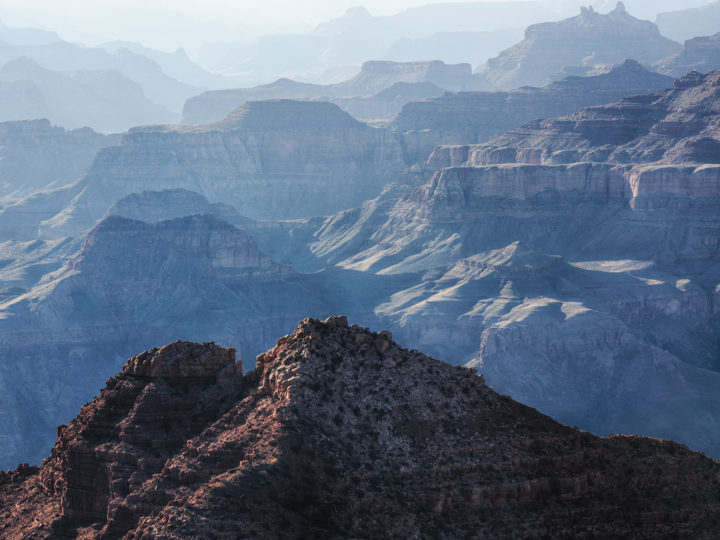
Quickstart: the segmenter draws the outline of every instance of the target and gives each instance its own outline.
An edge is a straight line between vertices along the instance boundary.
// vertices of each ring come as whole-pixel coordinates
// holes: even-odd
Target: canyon
[[[4,284],[0,334],[10,356],[5,377],[8,404],[0,427],[7,450],[2,462],[10,466],[33,447],[35,462],[51,446],[53,425],[65,423],[125,356],[176,339],[212,340],[239,349],[244,362],[265,349],[269,336],[287,332],[294,322],[310,313],[323,316],[342,311],[361,323],[389,328],[402,340],[453,363],[477,365],[495,388],[565,422],[603,435],[619,431],[674,439],[716,457],[720,451],[713,429],[720,414],[713,396],[718,383],[717,323],[718,169],[712,160],[719,72],[687,75],[665,91],[584,109],[561,118],[532,121],[490,142],[440,147],[410,167],[391,131],[364,126],[329,102],[253,101],[216,125],[136,128],[116,146],[100,151],[87,175],[69,187],[28,198],[0,212],[9,223],[25,207],[35,208],[20,234],[1,247],[9,262],[0,272]],[[621,74],[666,81],[630,61],[604,77],[577,79],[577,85],[607,81]],[[27,434],[16,428],[29,413],[10,405],[20,399],[17,389],[46,405],[36,409]],[[354,181],[368,181],[369,174],[347,169],[348,158],[373,167],[375,199],[369,189],[350,191]],[[313,188],[284,199],[276,195],[288,185],[282,174],[303,176]],[[47,372],[48,387],[37,384],[23,365]],[[306,216],[272,214],[292,201]],[[237,250],[221,251],[221,243],[243,239]],[[113,351],[108,363],[93,362],[103,352]],[[318,218],[337,200],[337,213]],[[236,256],[254,263],[240,270]],[[54,366],[77,366],[58,375]],[[61,321],[72,321],[72,333]]]
[[[528,30],[528,39],[499,58],[519,60],[494,73],[498,79],[538,75],[546,85],[488,92],[487,74],[473,73],[469,63],[368,61],[350,81],[325,85],[282,79],[265,87],[205,93],[187,104],[204,124],[138,126],[121,135],[104,136],[87,129],[66,131],[42,120],[0,124],[5,189],[0,221],[0,468],[39,461],[49,453],[57,434],[131,354],[182,339],[184,343],[163,351],[178,358],[199,347],[233,374],[219,395],[214,372],[190,382],[186,374],[158,375],[139,366],[158,351],[137,358],[119,379],[129,392],[117,398],[143,401],[144,383],[158,378],[173,388],[146,399],[184,399],[186,391],[207,396],[195,420],[179,427],[166,449],[144,462],[133,449],[140,474],[115,463],[117,449],[101,448],[79,469],[113,471],[90,498],[83,475],[63,462],[74,443],[63,437],[41,472],[28,466],[3,476],[0,482],[16,495],[22,482],[49,513],[35,525],[19,521],[11,527],[40,527],[49,535],[85,535],[163,534],[185,518],[162,506],[160,523],[146,517],[141,487],[210,423],[218,420],[257,380],[246,373],[277,336],[290,332],[298,319],[345,313],[358,324],[392,330],[398,341],[454,364],[475,367],[493,388],[563,422],[604,436],[619,432],[670,439],[715,458],[720,457],[718,385],[718,272],[720,164],[717,104],[720,72],[697,73],[712,67],[715,37],[691,39],[684,48],[659,36],[653,24],[632,18],[621,5],[605,16],[585,9],[578,18]],[[563,44],[545,42],[545,30],[564,39],[585,27],[598,54],[576,66],[574,57],[527,75],[519,67]],[[193,69],[184,59],[137,49],[183,71]],[[681,446],[615,437],[653,452]],[[650,522],[677,524],[673,515],[659,518],[650,510],[642,525],[653,532]],[[141,430],[130,427],[122,444],[144,444]],[[492,521],[485,534],[521,531]],[[587,520],[583,526],[595,534],[612,530]],[[322,333],[338,322],[305,324]],[[527,531],[555,531],[534,521]],[[432,507],[453,508],[452,495]],[[189,345],[186,341],[216,342],[218,347]],[[437,532],[436,525],[422,522],[418,530]],[[501,500],[510,489],[503,484],[494,491]],[[572,489],[584,501],[595,492]],[[237,349],[236,368],[225,348]],[[648,53],[627,61],[630,49]],[[581,440],[606,445],[586,433]],[[64,491],[67,477],[78,491]],[[106,45],[118,54],[126,44]],[[552,430],[550,420],[533,419]]]
[[[717,216],[719,169],[715,164],[718,73],[690,74],[665,93],[626,99],[615,104],[585,109],[566,117],[532,122],[486,144],[437,147],[423,169],[404,176],[363,207],[327,218],[308,239],[310,249],[318,258],[346,269],[406,278],[407,286],[375,309],[381,324],[408,341],[451,362],[475,364],[494,387],[563,421],[606,435],[621,426],[622,431],[683,440],[715,456],[720,448],[711,436],[720,414],[713,396],[718,385],[716,296],[720,228]]]

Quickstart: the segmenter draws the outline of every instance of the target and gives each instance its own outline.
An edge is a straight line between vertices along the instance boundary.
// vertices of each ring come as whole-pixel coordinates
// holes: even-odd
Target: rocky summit
[[[617,7],[607,14],[596,13],[592,7],[582,7],[580,15],[560,21],[537,24],[526,28],[524,40],[487,61],[483,75],[498,88],[508,89],[528,85],[543,85],[550,76],[562,71],[568,66],[615,64],[629,58],[649,64],[680,52],[681,45],[662,36],[654,23],[634,18],[626,9],[622,2],[618,2]]]
[[[364,538],[631,537],[635,538],[714,537],[720,517],[720,465],[675,443],[628,436],[598,437],[563,425],[490,389],[473,370],[452,366],[396,344],[389,332],[373,332],[347,323],[346,317],[332,317],[322,322],[306,318],[294,333],[277,340],[277,345],[257,358],[256,369],[244,376],[234,360],[234,350],[180,341],[133,357],[68,426],[59,426],[57,444],[40,468],[25,465],[0,475],[0,534],[5,538],[189,538],[360,537]]]

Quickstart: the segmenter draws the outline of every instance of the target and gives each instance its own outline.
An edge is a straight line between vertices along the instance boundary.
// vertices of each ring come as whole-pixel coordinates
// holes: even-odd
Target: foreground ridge
[[[397,345],[388,331],[375,333],[348,323],[344,316],[321,321],[305,318],[294,333],[279,339],[276,346],[258,357],[255,371],[243,376],[231,349],[180,341],[133,357],[71,424],[59,428],[56,446],[40,468],[25,465],[10,473],[0,473],[0,533],[1,537],[164,538],[211,537],[504,537],[679,536],[711,538],[720,519],[720,464],[674,443],[637,437],[601,438],[567,427],[490,389],[473,370],[449,365]]]

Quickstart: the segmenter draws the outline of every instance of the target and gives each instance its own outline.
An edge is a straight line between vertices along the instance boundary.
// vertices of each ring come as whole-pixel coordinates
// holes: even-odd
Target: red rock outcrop
[[[207,344],[178,343],[134,357],[70,425],[60,427],[57,445],[40,470],[26,466],[0,476],[0,534],[3,538],[32,537],[128,538],[415,537],[634,537],[713,537],[720,514],[720,465],[675,443],[634,437],[599,438],[558,423],[493,391],[471,370],[447,365],[417,352],[401,349],[387,332],[374,333],[347,323],[343,316],[321,322],[306,318],[294,334],[279,339],[275,347],[258,357],[255,371],[241,378],[230,351]]]

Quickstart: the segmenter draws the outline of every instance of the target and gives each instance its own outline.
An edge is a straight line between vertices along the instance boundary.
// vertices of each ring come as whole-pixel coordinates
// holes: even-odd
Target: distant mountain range
[[[18,105],[18,109],[7,110],[5,120],[16,120],[24,118],[45,118],[56,124],[72,129],[90,126],[104,133],[122,132],[134,125],[152,123],[170,123],[177,119],[176,115],[146,98],[140,85],[116,70],[58,71],[46,70],[30,58],[22,57],[7,63],[0,68],[0,84],[7,88],[21,84],[27,85],[28,89],[22,93],[14,92],[11,99]],[[21,112],[25,114],[35,113],[24,117]]]
[[[0,91],[6,98],[0,108],[0,121],[45,118],[66,128],[89,127],[102,132],[122,132],[136,125],[177,122],[185,100],[205,89],[232,85],[232,79],[207,72],[195,64],[181,51],[171,54],[152,50],[133,43],[116,42],[97,47],[87,47],[62,41],[56,34],[40,30],[8,27],[3,25],[0,29]]]
[[[540,2],[527,1],[431,4],[405,10],[395,15],[378,17],[370,15],[364,8],[351,8],[344,16],[320,25],[310,33],[265,36],[253,41],[234,44],[219,44],[214,47],[207,47],[198,59],[202,64],[222,73],[244,78],[249,86],[283,77],[326,83],[336,82],[333,73],[340,69],[354,71],[365,61],[381,59],[395,61],[422,60],[440,60],[452,63],[466,62],[476,65],[493,56],[516,39],[518,32],[530,24],[556,18],[556,13],[543,7]],[[446,45],[434,50],[434,56],[418,58],[416,49],[408,59],[408,39],[421,48],[439,44],[461,44],[462,49],[448,49],[451,57],[444,54]],[[467,47],[468,32],[472,32],[473,46]]]
[[[188,100],[183,109],[183,123],[207,123],[219,120],[246,101],[277,98],[332,101],[361,120],[391,120],[406,103],[440,97],[444,91],[459,91],[503,89],[517,89],[523,86],[540,86],[568,75],[585,76],[605,73],[628,58],[676,78],[694,69],[706,72],[720,67],[720,58],[716,53],[713,38],[689,41],[684,47],[661,36],[653,23],[632,18],[621,1],[612,12],[603,15],[583,7],[580,15],[562,21],[533,25],[526,30],[526,37],[490,60],[481,72],[473,74],[468,70],[468,64],[447,65],[439,61],[427,62],[365,62],[357,75],[342,82],[331,84],[310,84],[284,78],[269,84],[248,88],[205,92]],[[637,80],[636,87],[638,94],[655,88]],[[608,96],[609,102],[623,96]],[[496,134],[503,133],[506,123]],[[402,85],[390,90],[395,83]],[[554,111],[542,115],[555,115]]]
[[[512,89],[525,85],[541,86],[565,74],[596,73],[629,58],[679,77],[685,68],[713,69],[717,67],[713,49],[693,44],[692,58],[682,53],[679,45],[661,36],[654,24],[631,17],[621,2],[607,15],[583,7],[580,16],[555,22],[539,22],[557,19],[559,14],[543,9],[538,2],[486,2],[482,3],[426,5],[388,17],[374,17],[362,9],[352,9],[342,17],[319,26],[311,33],[263,37],[251,44],[221,46],[228,61],[217,66],[225,75],[209,72],[193,62],[183,50],[170,53],[149,49],[137,43],[118,41],[92,47],[74,45],[49,32],[0,26],[0,64],[17,63],[3,70],[0,92],[7,97],[0,109],[0,121],[45,117],[67,129],[88,126],[101,132],[120,132],[140,124],[175,123],[182,108],[184,123],[203,123],[219,120],[248,99],[288,98],[297,99],[330,99],[361,120],[388,121],[408,102],[441,96],[442,91]],[[227,90],[244,82],[269,81],[277,82],[245,89]],[[481,73],[471,74],[466,65],[477,65]],[[468,56],[466,51],[484,51],[483,57]],[[277,79],[279,75],[292,76],[297,80]],[[518,41],[526,24],[525,39]],[[325,79],[339,82],[317,84]],[[347,78],[361,66],[359,74]],[[203,94],[202,90],[222,90]]]
[[[663,35],[680,42],[699,36],[703,36],[712,35],[720,32],[720,1],[711,2],[704,6],[694,7],[687,9],[676,10],[660,13],[657,17],[656,22]]]
[[[441,95],[446,91],[486,88],[484,81],[473,74],[470,64],[447,65],[440,61],[399,63],[386,61],[369,61],[364,63],[359,73],[347,80],[339,83],[323,85],[296,82],[288,79],[281,79],[270,84],[244,89],[207,91],[188,100],[183,109],[183,123],[203,124],[219,121],[236,108],[251,100],[278,99],[326,100],[336,103],[359,119],[392,119],[408,101]],[[396,84],[403,85],[390,90]]]
[[[642,21],[630,15],[622,2],[618,2],[617,7],[607,14],[596,13],[592,8],[581,8],[580,15],[562,21],[532,25],[525,31],[525,39],[487,62],[481,74],[497,88],[510,89],[528,85],[540,86],[546,83],[551,75],[561,71],[567,66],[582,65],[615,64],[629,58],[649,64],[676,53],[681,49],[679,44],[661,36],[657,27],[649,21]]]

